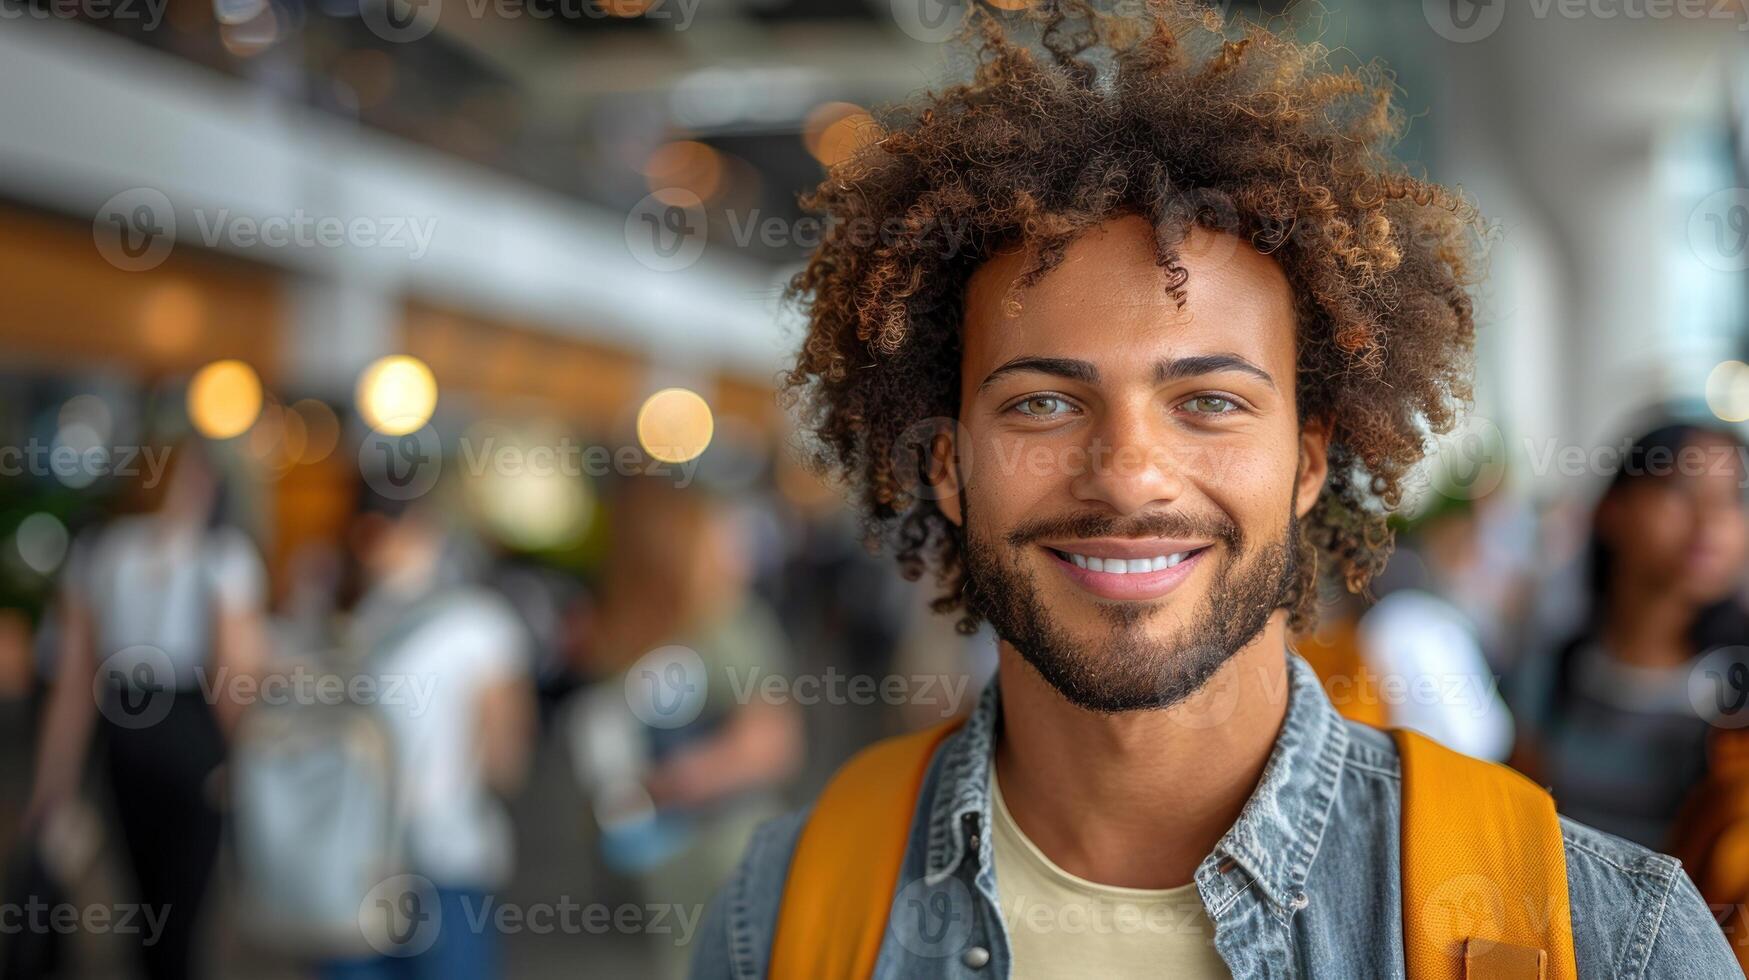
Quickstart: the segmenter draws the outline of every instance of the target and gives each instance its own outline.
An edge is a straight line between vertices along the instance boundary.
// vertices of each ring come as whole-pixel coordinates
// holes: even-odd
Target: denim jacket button
[[[974,946],[965,950],[961,958],[965,966],[972,969],[981,969],[990,961],[990,952],[982,946]]]

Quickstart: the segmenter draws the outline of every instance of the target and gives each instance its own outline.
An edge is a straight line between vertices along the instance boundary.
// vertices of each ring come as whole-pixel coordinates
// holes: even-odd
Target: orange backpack
[[[1552,799],[1544,790],[1507,767],[1463,756],[1411,731],[1393,730],[1402,761],[1402,882],[1403,934],[1407,976],[1413,980],[1576,980],[1563,842]],[[792,858],[773,941],[769,977],[779,980],[870,977],[881,947],[923,781],[938,745],[960,724],[956,721],[875,744],[848,761],[826,786],[801,833]]]

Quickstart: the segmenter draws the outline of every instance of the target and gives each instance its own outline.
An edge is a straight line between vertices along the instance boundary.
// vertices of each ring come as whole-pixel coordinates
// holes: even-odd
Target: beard
[[[1229,518],[1201,519],[1166,512],[1127,520],[1094,513],[1027,523],[1005,535],[1001,547],[980,535],[968,501],[965,510],[964,560],[967,610],[988,621],[1065,700],[1086,710],[1109,713],[1172,707],[1203,688],[1218,670],[1262,631],[1273,611],[1282,606],[1296,578],[1298,523],[1291,502],[1284,528],[1277,538],[1248,547],[1240,529]],[[1202,560],[1222,557],[1204,603],[1191,612],[1175,636],[1157,637],[1149,633],[1149,621],[1170,611],[1162,602],[1095,602],[1106,629],[1089,636],[1077,636],[1057,622],[1040,596],[1035,575],[1019,557],[1034,541],[1050,537],[1125,537],[1155,536],[1213,540]]]

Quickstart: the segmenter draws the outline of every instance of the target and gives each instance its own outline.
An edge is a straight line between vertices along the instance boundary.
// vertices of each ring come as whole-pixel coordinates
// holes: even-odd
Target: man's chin
[[[1236,651],[1195,642],[1175,631],[1173,635],[1159,636],[1150,631],[1131,629],[1117,633],[1109,628],[1101,631],[1061,631],[1050,644],[1024,646],[1011,643],[1033,670],[1066,701],[1085,710],[1105,714],[1168,709],[1182,702],[1200,690]]]

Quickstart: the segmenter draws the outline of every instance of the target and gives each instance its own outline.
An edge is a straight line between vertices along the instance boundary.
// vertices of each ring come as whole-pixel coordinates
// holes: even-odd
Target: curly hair
[[[980,8],[961,33],[976,62],[972,80],[883,111],[870,139],[801,201],[826,219],[821,243],[785,294],[807,312],[807,333],[782,389],[799,414],[807,458],[860,506],[870,547],[889,542],[907,579],[933,567],[946,593],[933,604],[939,613],[963,607],[962,534],[921,487],[928,458],[912,443],[917,422],[958,417],[962,299],[970,273],[997,251],[1025,246],[1031,258],[1004,303],[1013,314],[1019,292],[1048,274],[1077,235],[1113,217],[1136,214],[1151,222],[1168,292],[1182,306],[1188,276],[1178,252],[1193,225],[1230,232],[1277,260],[1291,286],[1296,310],[1297,402],[1301,420],[1319,419],[1331,433],[1329,480],[1298,534],[1298,577],[1285,600],[1293,629],[1311,628],[1321,574],[1333,574],[1351,591],[1363,593],[1392,550],[1388,519],[1434,435],[1451,431],[1470,400],[1475,323],[1469,290],[1481,262],[1483,223],[1464,196],[1411,174],[1389,152],[1404,126],[1390,75],[1377,65],[1335,69],[1326,50],[1253,23],[1233,27],[1191,0],[1153,0],[1131,17],[1096,11],[1082,0],[1050,0],[1031,17],[1004,23]],[[1033,42],[1017,39],[1015,25],[1033,25]],[[977,626],[967,611],[961,630]]]

